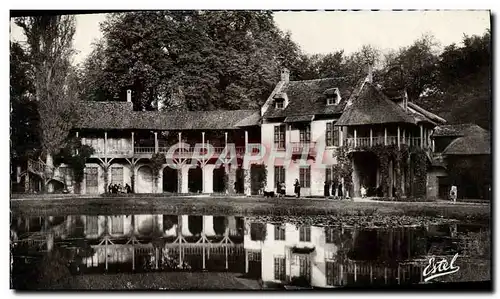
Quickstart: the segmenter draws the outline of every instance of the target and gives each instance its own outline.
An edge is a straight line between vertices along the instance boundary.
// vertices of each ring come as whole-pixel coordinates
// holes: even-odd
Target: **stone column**
[[[183,175],[182,168],[179,168],[175,171],[177,171],[177,193],[182,193],[182,187]]]
[[[181,218],[181,234],[184,236],[192,236],[192,234],[189,229],[188,218],[190,216],[186,215],[182,215]]]
[[[389,181],[388,188],[389,186],[388,195],[390,197],[394,196],[393,195],[393,190],[394,182],[393,184],[394,176],[394,172],[393,163],[391,160],[389,163],[389,173],[388,171],[389,177]]]
[[[229,194],[235,194],[236,192],[235,187],[236,177],[236,173],[237,165],[233,164],[232,164],[227,168],[226,169],[227,173],[226,173],[228,177],[227,178],[227,185],[228,183],[227,189]]]
[[[181,169],[181,177],[180,175],[181,181],[181,193],[188,193],[188,175],[189,169],[187,165],[183,165]]]
[[[264,190],[266,191],[270,191],[274,190],[275,186],[274,185],[274,161],[273,163],[267,164],[265,166],[267,174],[266,179],[266,181],[264,185]],[[291,176],[286,176],[288,182],[288,179]],[[287,185],[288,187],[288,183],[287,182]]]
[[[352,197],[359,197],[360,195],[360,181],[359,174],[358,170],[357,163],[355,163],[354,158],[352,164],[353,169],[352,174],[353,193],[351,196]]]
[[[213,193],[213,174],[215,165],[211,164],[208,164],[202,167],[202,173],[203,185],[202,183],[203,189],[203,193]]]
[[[213,216],[203,216],[203,233],[207,236],[215,236],[216,234],[214,230],[213,220]]]
[[[248,273],[249,271],[249,254],[247,249],[245,249],[245,273]]]
[[[249,169],[243,169],[244,175],[244,194],[247,196],[251,196],[251,170]]]

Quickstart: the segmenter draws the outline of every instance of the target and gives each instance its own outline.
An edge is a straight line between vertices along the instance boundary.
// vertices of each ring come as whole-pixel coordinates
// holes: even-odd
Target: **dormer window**
[[[324,93],[326,97],[327,105],[337,105],[340,103],[341,97],[338,88],[329,88],[331,89],[327,89]]]
[[[276,109],[284,109],[284,99],[276,99],[275,104]]]

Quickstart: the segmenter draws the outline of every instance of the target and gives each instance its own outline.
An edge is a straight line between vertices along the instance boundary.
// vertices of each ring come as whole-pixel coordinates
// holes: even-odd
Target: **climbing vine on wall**
[[[252,193],[254,194],[258,194],[259,190],[265,187],[265,186],[267,179],[267,170],[264,164],[252,164],[251,167],[250,171],[251,181]]]
[[[414,161],[413,165],[414,173],[414,185],[415,187],[413,196],[420,198],[427,196],[426,195],[427,170],[427,155],[424,150],[419,147],[411,147],[412,160]]]
[[[156,189],[158,184],[158,180],[160,173],[161,170],[163,166],[166,162],[166,158],[164,154],[162,153],[154,153],[151,158],[150,163],[153,173],[154,181],[154,192],[156,192]]]
[[[390,162],[394,162],[394,168],[396,172],[394,180],[395,182],[395,189],[393,193],[393,197],[399,198],[403,195],[401,177],[402,169],[409,169],[408,160],[409,149],[407,145],[400,145],[400,148],[396,145],[391,145],[387,146],[383,145],[376,145],[372,147],[362,148],[361,150],[373,153],[377,158],[380,171],[382,193],[384,197],[388,197],[390,193],[390,185],[389,178],[391,169],[390,168]]]
[[[153,171],[154,176],[158,176],[160,171],[165,163],[166,163],[166,158],[164,154],[162,153],[153,153],[151,159],[150,164]]]
[[[332,168],[332,178],[334,181],[338,178],[344,178],[344,185],[345,189],[350,191],[353,184],[352,181],[352,173],[353,169],[352,164],[352,155],[348,150],[347,146],[342,146],[337,149],[337,163]]]
[[[54,166],[58,167],[59,165],[63,163],[67,164],[72,171],[75,182],[78,185],[83,181],[86,162],[91,156],[94,152],[94,150],[91,146],[87,145],[82,145],[80,141],[76,138],[72,138],[72,139],[68,141],[65,147],[61,149],[54,157]]]

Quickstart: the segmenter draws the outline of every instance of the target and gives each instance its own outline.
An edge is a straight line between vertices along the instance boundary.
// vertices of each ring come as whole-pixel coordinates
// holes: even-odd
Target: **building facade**
[[[128,90],[126,102],[81,102],[78,106],[77,117],[72,134],[84,144],[91,145],[95,152],[87,162],[83,181],[75,188],[71,172],[64,164],[54,170],[49,183],[49,190],[66,189],[84,194],[101,194],[107,192],[110,185],[129,185],[134,193],[224,193],[250,195],[265,191],[275,191],[284,183],[286,195],[293,196],[295,192],[294,184],[297,180],[301,186],[301,196],[341,196],[359,197],[363,188],[369,196],[381,196],[381,185],[388,184],[384,196],[393,197],[398,190],[405,196],[411,195],[413,178],[411,162],[408,171],[398,168],[394,159],[389,161],[388,170],[383,169],[371,149],[378,146],[415,147],[422,149],[427,155],[427,196],[439,196],[437,177],[443,177],[445,172],[435,149],[441,150],[445,137],[434,133],[446,130],[445,120],[408,101],[405,93],[392,94],[382,90],[372,82],[371,72],[362,80],[354,84],[347,78],[329,78],[291,82],[289,72],[285,69],[274,89],[260,110],[206,111],[134,111],[132,107],[132,92]],[[348,184],[335,172],[341,149],[348,152],[352,167],[352,184]],[[33,182],[45,167],[42,162],[31,161],[28,166],[26,189],[33,189]],[[266,172],[265,181],[258,187],[253,179],[253,165],[264,165]],[[166,160],[157,171],[152,164],[153,154],[165,154]]]

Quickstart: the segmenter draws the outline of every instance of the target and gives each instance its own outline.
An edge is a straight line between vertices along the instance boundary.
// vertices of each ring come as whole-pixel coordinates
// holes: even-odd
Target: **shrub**
[[[267,233],[266,224],[264,223],[251,223],[250,230],[250,232],[251,240],[256,241],[264,241],[266,238]]]

